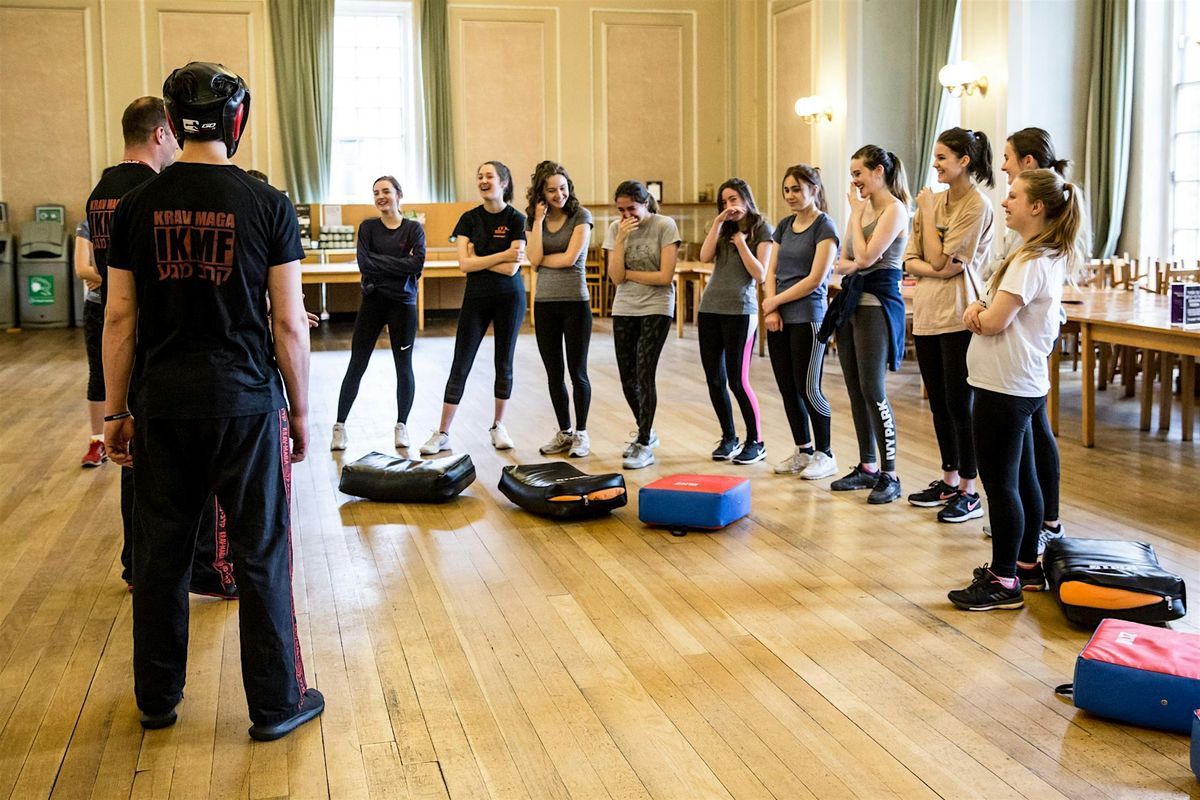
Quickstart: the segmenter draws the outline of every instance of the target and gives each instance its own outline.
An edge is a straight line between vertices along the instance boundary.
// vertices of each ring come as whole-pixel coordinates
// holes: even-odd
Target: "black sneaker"
[[[730,460],[739,450],[740,440],[736,437],[730,438],[723,438],[718,442],[717,446],[712,452],[711,456],[714,461]]]
[[[974,571],[973,581],[966,589],[948,591],[948,599],[959,609],[971,611],[984,611],[1000,609],[1017,609],[1023,607],[1024,601],[1020,584],[1010,590],[1000,583],[995,575],[985,565]]]
[[[902,493],[901,484],[898,478],[894,478],[881,471],[878,476],[876,484],[870,493],[867,502],[871,504],[887,504],[900,497]]]
[[[959,492],[937,514],[937,521],[947,523],[959,523],[984,516],[984,511],[979,494]]]
[[[272,741],[283,737],[305,723],[319,716],[323,711],[325,705],[323,695],[316,689],[308,688],[303,697],[300,710],[290,718],[271,724],[254,724],[249,730],[249,736],[256,741]]]
[[[936,507],[944,505],[956,497],[959,493],[958,487],[949,485],[940,479],[930,483],[927,489],[909,495],[907,499],[910,504],[920,507]]]
[[[741,449],[732,459],[733,463],[741,465],[752,464],[760,461],[766,458],[767,454],[764,442],[747,442]]]
[[[1046,589],[1046,579],[1042,564],[1040,562],[1029,568],[1025,568],[1018,565],[1017,570],[1017,577],[1019,581],[1020,587],[1023,591],[1040,592]]]
[[[832,491],[847,491],[867,489],[874,489],[878,481],[879,472],[868,472],[858,465],[847,475],[832,482],[830,486]]]

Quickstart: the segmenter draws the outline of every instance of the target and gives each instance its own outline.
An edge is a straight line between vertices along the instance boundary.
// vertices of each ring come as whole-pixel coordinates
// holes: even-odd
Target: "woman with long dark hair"
[[[350,361],[341,385],[336,421],[332,432],[331,451],[345,450],[348,440],[345,425],[376,343],[384,327],[388,328],[396,376],[397,420],[394,429],[394,446],[399,449],[410,446],[407,422],[414,398],[415,384],[412,357],[417,328],[417,285],[425,262],[425,233],[419,222],[401,216],[402,189],[393,176],[382,176],[374,182],[372,192],[380,217],[364,220],[359,226],[357,240],[357,261],[361,277],[362,295],[353,333]]]
[[[656,372],[660,355],[671,327],[674,308],[674,275],[680,239],[675,220],[659,214],[657,201],[639,181],[624,181],[613,194],[619,217],[610,224],[603,246],[608,253],[607,271],[616,288],[612,312],[614,348],[623,392],[637,424],[637,431],[623,454],[623,468],[638,469],[652,465],[655,461],[653,450],[659,443],[653,425],[657,404]]]
[[[802,479],[815,480],[836,474],[837,465],[831,450],[831,409],[821,387],[826,345],[817,336],[826,311],[827,285],[838,253],[839,240],[835,225],[829,216],[824,187],[818,169],[801,163],[787,168],[782,185],[784,199],[792,213],[780,221],[773,234],[777,247],[771,252],[764,289],[763,307],[770,359],[794,442],[794,452],[774,468],[777,474],[799,474]]]
[[[587,422],[591,399],[591,387],[587,371],[587,360],[592,328],[592,315],[585,266],[593,223],[591,214],[576,197],[573,183],[564,167],[552,161],[543,161],[535,168],[527,195],[526,219],[528,228],[526,254],[533,268],[538,271],[537,295],[535,300],[536,340],[546,372],[550,396],[558,426],[553,438],[539,449],[543,456],[568,452],[572,458],[586,457],[590,452]],[[570,402],[564,379],[564,346],[574,394],[575,422],[572,426]]]
[[[712,453],[713,460],[731,460],[736,464],[751,464],[765,459],[767,452],[761,436],[761,420],[757,398],[749,382],[749,369],[757,333],[758,314],[757,287],[765,278],[767,264],[774,247],[771,227],[758,211],[749,185],[741,178],[730,178],[719,187],[717,199],[717,214],[700,249],[700,261],[714,264],[712,276],[702,296],[697,321],[700,354],[711,400],[721,428],[721,437]],[[746,428],[745,443],[738,441],[727,386],[737,400]]]
[[[994,185],[991,148],[985,133],[955,127],[942,132],[935,143],[933,166],[940,182],[949,185],[947,191],[935,193],[927,187],[918,194],[912,234],[904,256],[905,269],[918,280],[913,300],[913,329],[915,348],[942,460],[942,476],[923,490],[908,496],[909,503],[922,507],[941,507],[936,517],[940,522],[959,523],[984,516],[983,502],[975,490],[977,467],[971,432],[973,393],[967,379],[966,354],[972,336],[963,323],[963,312],[980,291],[979,273],[986,260],[993,233],[993,208],[978,184]]]
[[[889,504],[901,495],[901,485],[895,468],[898,451],[895,419],[886,391],[886,372],[897,369],[903,356],[905,331],[905,305],[900,292],[901,262],[909,225],[909,197],[903,164],[895,154],[875,145],[866,145],[853,154],[850,165],[851,187],[847,195],[851,210],[841,256],[834,270],[844,276],[839,294],[829,306],[818,335],[825,342],[836,329],[839,360],[850,401],[861,459],[849,474],[831,483],[832,491],[870,490],[869,504]]]
[[[425,456],[451,449],[450,429],[478,349],[489,326],[494,326],[495,341],[494,422],[488,433],[496,450],[512,449],[513,443],[502,422],[513,383],[513,363],[518,334],[526,311],[525,287],[519,272],[525,246],[525,217],[510,204],[514,193],[510,169],[499,161],[487,161],[478,168],[476,178],[482,204],[464,213],[452,233],[457,249],[460,269],[468,277],[458,321],[453,359],[445,390],[440,424],[420,450]]]

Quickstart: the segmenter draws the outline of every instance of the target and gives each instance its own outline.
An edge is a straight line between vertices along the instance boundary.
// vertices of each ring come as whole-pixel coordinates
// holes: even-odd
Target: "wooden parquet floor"
[[[715,464],[706,458],[717,433],[699,365],[694,329],[667,344],[660,370],[659,462],[627,475],[632,503],[608,519],[560,526],[514,509],[495,488],[502,465],[543,460],[536,450],[555,429],[533,335],[522,334],[509,427],[518,448],[501,454],[490,448],[491,339],[484,343],[453,433],[456,446],[473,454],[480,478],[458,501],[442,506],[361,502],[337,492],[338,466],[372,449],[390,452],[394,385],[389,352],[377,350],[349,424],[350,448],[341,459],[325,450],[347,356],[348,323],[314,333],[312,456],[295,470],[295,593],[308,678],[328,698],[325,716],[278,743],[251,743],[239,670],[237,604],[193,598],[188,686],[176,727],[143,733],[132,694],[130,597],[119,580],[118,468],[79,469],[86,438],[84,345],[78,330],[0,335],[0,379],[5,423],[0,474],[0,798],[780,798],[1152,798],[1200,795],[1188,766],[1187,738],[1122,726],[1084,715],[1054,695],[1089,634],[1068,626],[1050,596],[1032,596],[1023,611],[971,614],[953,610],[944,597],[991,555],[979,523],[938,525],[932,512],[897,503],[881,508],[769,470],[789,449],[786,425],[766,358],[752,364],[772,457],[751,467]],[[1078,375],[1063,374],[1063,516],[1069,533],[1152,541],[1165,565],[1200,586],[1200,514],[1196,509],[1197,445],[1180,442],[1178,420],[1169,439],[1136,431],[1137,401],[1100,395],[1097,449],[1078,445]],[[754,513],[723,532],[676,538],[637,523],[636,488],[658,477],[688,470],[753,476]],[[591,472],[615,470],[631,420],[618,387],[608,322],[598,322],[591,356],[593,456],[580,465]],[[901,444],[900,473],[908,492],[937,477],[938,454],[912,362],[890,379]],[[417,443],[435,426],[452,346],[452,322],[434,321],[416,344],[417,401],[410,423]],[[856,457],[844,387],[832,357],[824,385],[834,409],[835,452],[845,469]]]

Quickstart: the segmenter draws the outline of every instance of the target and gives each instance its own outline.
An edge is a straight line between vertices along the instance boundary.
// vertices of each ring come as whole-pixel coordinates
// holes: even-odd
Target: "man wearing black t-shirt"
[[[194,62],[172,73],[163,86],[169,124],[184,146],[177,164],[124,196],[113,218],[109,257],[109,293],[104,342],[106,409],[105,443],[114,462],[135,465],[134,616],[135,695],[147,729],[174,724],[185,681],[188,629],[187,576],[196,517],[210,492],[221,498],[238,587],[243,681],[255,740],[277,739],[322,712],[322,694],[306,686],[291,591],[290,464],[304,459],[307,445],[308,323],[302,302],[299,261],[303,256],[295,213],[282,193],[246,175],[230,161],[246,124],[251,97],[242,79],[220,65]],[[129,445],[136,438],[135,461]]]
[[[94,433],[102,430],[105,398],[101,357],[101,341],[107,293],[107,259],[112,219],[120,199],[131,190],[158,174],[174,160],[179,150],[178,143],[168,124],[163,101],[157,97],[143,97],[131,102],[122,115],[123,161],[104,170],[86,205],[89,230],[98,232],[91,236],[91,250],[98,286],[90,295],[84,311],[85,340],[88,344],[89,375],[88,398]],[[220,509],[215,502],[207,503],[199,521],[190,588],[192,592],[231,599],[237,596]],[[132,586],[132,559],[134,490],[132,470],[121,468],[121,506],[123,526],[122,579]],[[96,449],[101,458],[106,458],[102,435],[89,446],[89,455]]]

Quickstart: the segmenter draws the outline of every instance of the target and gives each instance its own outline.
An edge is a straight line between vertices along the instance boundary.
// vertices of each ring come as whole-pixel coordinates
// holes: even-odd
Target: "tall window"
[[[416,55],[411,2],[400,2],[339,0],[335,9],[334,48],[333,140],[330,203],[370,203],[372,181],[382,175],[394,175],[400,182],[408,200],[424,197],[423,173],[418,156],[418,109],[416,99]]]
[[[1178,21],[1177,27],[1179,52],[1175,71],[1173,145],[1171,180],[1172,225],[1171,240],[1173,257],[1191,260],[1200,258],[1200,4],[1193,2],[1182,2],[1177,5]]]

